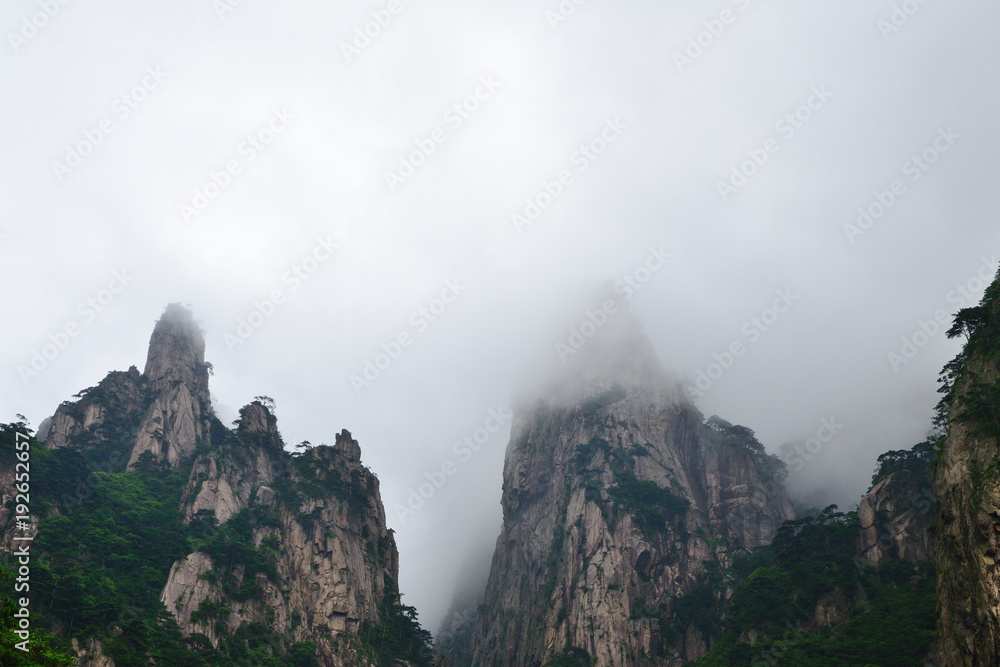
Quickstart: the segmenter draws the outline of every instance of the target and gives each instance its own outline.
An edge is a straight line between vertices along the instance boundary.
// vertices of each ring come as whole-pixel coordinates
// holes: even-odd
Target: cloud
[[[0,80],[10,98],[2,111],[0,258],[5,329],[0,397],[9,415],[24,413],[36,424],[78,389],[95,384],[109,370],[142,364],[152,324],[169,301],[190,302],[207,334],[213,393],[221,404],[239,407],[261,393],[274,397],[286,442],[330,440],[345,427],[360,441],[365,462],[380,476],[385,505],[402,501],[488,413],[539,380],[538,369],[557,360],[554,346],[582,322],[579,307],[599,286],[637,271],[653,248],[665,247],[671,257],[628,303],[666,368],[694,377],[743,338],[743,325],[770,309],[779,290],[791,289],[802,298],[753,343],[698,401],[703,411],[752,428],[769,449],[814,435],[821,419],[834,415],[847,426],[821,453],[823,465],[809,466],[808,488],[824,502],[856,503],[880,452],[914,445],[929,425],[937,372],[958,346],[936,335],[897,373],[886,359],[940,309],[955,310],[948,296],[997,251],[998,94],[988,69],[1000,50],[993,36],[1000,8],[984,0],[953,6],[928,2],[885,36],[893,2],[783,6],[747,0],[704,6],[588,1],[566,16],[557,1],[483,6],[397,2],[399,9],[349,62],[341,49],[390,7],[385,1],[347,7],[309,0],[290,4],[227,1],[229,11],[191,0],[153,7],[119,2],[65,4],[24,44],[10,42],[40,10],[37,2],[16,2],[2,21],[9,38]],[[442,621],[467,553],[487,554],[498,525],[504,436],[495,435],[410,522],[396,523],[403,593],[431,628]],[[134,280],[26,386],[17,373],[124,266]],[[410,315],[434,302],[449,279],[468,287],[359,395],[349,379],[413,324]],[[941,127],[962,136],[853,243],[844,232],[937,137]],[[283,303],[232,351],[224,338],[277,288]],[[61,183],[52,168],[108,117],[114,125]],[[295,291],[282,278],[313,253],[319,237],[338,247]],[[111,106],[136,90],[157,67],[167,74],[124,119]],[[240,147],[269,128],[276,108],[295,117],[250,158]],[[790,137],[783,126],[823,86],[834,93]],[[593,159],[574,161],[616,117],[628,126]],[[385,180],[430,137],[435,146],[394,190]],[[761,151],[746,182],[722,201],[717,187]],[[546,193],[552,200],[521,234],[510,220]],[[224,173],[230,180],[196,216],[180,215]],[[676,56],[692,39],[703,52],[678,71]],[[557,196],[547,191],[565,170],[573,177]],[[487,96],[481,81],[502,82]],[[457,103],[462,123],[446,120]]]

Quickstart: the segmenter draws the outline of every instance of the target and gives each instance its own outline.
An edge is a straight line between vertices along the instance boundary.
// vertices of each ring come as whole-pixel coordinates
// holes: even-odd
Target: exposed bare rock
[[[941,607],[940,646],[944,664],[968,666],[1000,665],[1000,501],[1000,476],[996,472],[1000,444],[993,437],[985,437],[968,424],[953,424],[938,464],[934,479],[938,502],[936,529],[937,544],[938,596]]]
[[[204,362],[205,340],[189,310],[172,303],[157,323],[151,336],[145,371],[111,372],[100,384],[80,393],[77,401],[62,404],[47,422],[45,447],[101,451],[87,459],[93,471],[124,473],[125,465],[149,475],[166,474],[163,466],[190,472],[178,503],[199,550],[173,563],[159,597],[186,635],[203,634],[213,646],[229,651],[222,639],[250,623],[261,623],[275,631],[269,651],[277,656],[315,644],[318,663],[330,667],[368,666],[376,649],[359,637],[363,628],[377,626],[385,608],[398,615],[398,556],[392,533],[388,530],[377,479],[361,462],[361,448],[346,429],[336,436],[335,446],[320,446],[294,457],[286,451],[274,416],[264,397],[242,408],[236,430],[227,429],[212,413],[208,382],[210,365]],[[0,544],[10,545],[12,469],[0,466]],[[74,645],[81,664],[114,667],[98,638]],[[72,480],[67,480],[67,497],[76,507]],[[54,634],[69,631],[64,624]]]
[[[823,596],[817,603],[814,617],[814,621],[817,627],[826,627],[839,625],[847,620],[853,605],[841,589],[836,588],[829,593]]]
[[[1000,421],[997,417],[997,403],[1000,387],[1000,282],[999,277],[988,289],[980,306],[960,311],[955,321],[970,337],[962,353],[945,371],[951,373],[951,385],[945,399],[948,423],[948,435],[935,467],[934,482],[937,503],[936,526],[937,590],[941,613],[939,625],[939,661],[946,665],[983,666],[1000,664],[1000,489]]]
[[[179,304],[175,303],[169,305],[155,326],[151,336],[144,374],[153,392],[161,392],[179,383],[187,386],[193,395],[210,405],[208,384],[209,380],[208,367],[204,360],[205,344],[204,335],[195,321],[192,312]]]
[[[265,506],[274,506],[276,499],[276,494],[269,486],[262,486],[257,489],[256,499],[256,503]]]
[[[185,509],[185,522],[189,523],[199,512],[211,512],[221,525],[232,516],[250,505],[253,494],[261,487],[272,483],[276,476],[283,472],[286,464],[282,462],[283,446],[274,415],[258,400],[241,409],[237,434],[226,442],[220,443],[194,461],[186,488],[182,496],[181,506]],[[274,491],[267,488],[273,503]]]
[[[77,437],[86,434],[99,440],[110,435],[98,433],[108,414],[113,415],[115,419],[125,424],[135,420],[142,403],[143,389],[143,379],[134,365],[126,372],[115,371],[110,373],[97,386],[80,392],[82,396],[77,402],[65,402],[59,406],[47,425],[44,441],[47,448],[54,449],[69,446],[72,440],[77,440],[76,445],[86,450],[88,443]]]
[[[262,403],[254,402],[243,408],[236,436],[195,459],[181,503],[185,510],[185,522],[189,523],[200,512],[211,512],[220,524],[225,523],[232,516],[250,505],[252,496],[261,486],[270,484],[285,469],[285,464],[279,462],[282,445],[275,418]],[[268,489],[273,499],[274,490]]]
[[[129,466],[133,467],[144,453],[149,452],[155,461],[166,461],[173,467],[178,467],[182,459],[192,454],[199,441],[207,435],[208,425],[202,405],[186,385],[177,384],[157,395],[142,420],[129,461]]]
[[[112,444],[115,449],[122,449],[129,466],[133,468],[147,451],[154,462],[166,461],[174,469],[193,453],[198,444],[209,442],[211,403],[208,387],[208,365],[204,360],[205,340],[190,311],[177,304],[171,304],[157,323],[151,336],[144,373],[140,374],[134,366],[127,372],[111,372],[101,383],[78,394],[79,400],[61,404],[46,425],[44,442],[47,448],[75,447],[83,451],[101,444]]]
[[[208,366],[204,360],[205,340],[190,311],[177,304],[170,304],[158,322],[151,336],[144,375],[153,401],[141,421],[128,465],[133,468],[147,451],[156,462],[167,461],[171,467],[178,467],[181,461],[192,454],[199,442],[208,439],[211,401],[208,388]]]
[[[278,436],[277,419],[261,401],[255,401],[241,408],[237,431],[240,433],[261,433],[273,437]]]
[[[77,667],[115,667],[116,663],[112,658],[104,654],[102,642],[93,638],[89,639],[84,646],[81,647],[77,639],[73,638],[71,642],[71,647],[77,658]]]
[[[166,585],[161,593],[160,598],[169,612],[174,615],[187,635],[197,631],[206,635],[215,646],[219,642],[214,624],[193,622],[190,617],[196,612],[203,601],[208,600],[218,603],[219,597],[212,585],[202,578],[212,570],[212,561],[207,555],[196,552],[176,562],[171,568]]]
[[[365,663],[350,641],[358,635],[364,621],[377,622],[384,597],[398,577],[398,558],[392,534],[387,530],[377,479],[360,463],[360,449],[345,431],[337,439],[338,447],[318,446],[295,458],[280,458],[272,448],[280,443],[272,414],[257,402],[241,410],[241,428],[230,441],[196,461],[185,495],[189,520],[200,510],[212,510],[221,524],[241,511],[253,511],[253,543],[274,556],[275,579],[259,572],[253,577],[261,592],[250,600],[237,600],[227,593],[226,585],[239,588],[249,574],[239,567],[228,569],[225,563],[212,564],[206,555],[192,554],[174,565],[161,598],[186,634],[202,632],[216,645],[219,639],[217,630],[190,619],[204,600],[221,604],[230,610],[222,621],[229,632],[249,623],[263,623],[296,641],[315,641],[321,664],[346,667]]]
[[[858,514],[861,530],[858,540],[858,551],[862,558],[872,566],[879,566],[887,562],[903,560],[915,563],[934,559],[934,546],[930,531],[933,515],[933,489],[929,467],[925,467],[897,470],[877,482],[858,504]]]
[[[350,433],[346,429],[337,435],[335,441],[335,448],[342,453],[347,460],[360,462],[361,458],[361,451],[358,442],[352,438]]]
[[[671,637],[662,633],[661,619],[669,626],[673,601],[695,587],[705,570],[705,560],[729,566],[732,551],[769,544],[783,522],[795,516],[782,488],[772,480],[782,464],[764,453],[751,431],[715,419],[706,424],[698,411],[666,380],[648,344],[626,329],[617,342],[618,355],[598,346],[592,358],[580,360],[581,375],[555,400],[536,401],[516,409],[503,472],[503,523],[480,616],[449,648],[454,664],[520,667],[543,664],[569,645],[586,649],[599,666],[674,665],[703,656],[711,640],[693,626],[679,628]]]

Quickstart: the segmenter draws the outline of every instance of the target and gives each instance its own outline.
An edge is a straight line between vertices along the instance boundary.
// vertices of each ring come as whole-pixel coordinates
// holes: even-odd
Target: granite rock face
[[[930,531],[934,512],[934,494],[930,470],[927,466],[894,471],[874,485],[858,504],[858,516],[861,528],[858,541],[859,556],[872,566],[877,567],[887,562],[902,561],[917,563],[934,559],[934,545]]]
[[[988,289],[979,307],[960,311],[958,321],[967,321],[969,339],[962,353],[951,366],[953,381],[946,397],[948,432],[935,469],[934,482],[937,504],[936,528],[937,590],[941,613],[939,625],[939,664],[981,666],[1000,664],[1000,486],[1000,424],[996,418],[1000,398],[1000,282],[995,281]]]
[[[88,447],[87,437],[107,440],[117,434],[106,433],[108,426],[106,418],[111,415],[126,423],[137,423],[145,393],[145,380],[133,365],[127,372],[113,371],[94,388],[80,393],[80,400],[61,404],[45,426],[39,429],[39,439],[44,441],[48,448],[55,449],[72,445],[82,450]]]
[[[177,304],[171,304],[157,323],[151,336],[144,374],[152,401],[141,420],[136,439],[128,464],[133,468],[144,453],[149,453],[156,462],[166,460],[172,468],[178,468],[183,459],[191,455],[199,442],[208,437],[211,406],[208,385],[208,367],[204,360],[205,340],[190,311]]]
[[[580,365],[576,377],[564,382],[560,391],[516,409],[503,472],[503,526],[495,548],[488,585],[478,618],[461,631],[449,650],[452,664],[522,667],[543,664],[569,645],[586,649],[599,665],[677,665],[705,654],[709,640],[693,625],[664,634],[661,618],[669,620],[673,603],[701,581],[706,561],[728,566],[734,552],[769,544],[784,521],[795,517],[783,489],[772,480],[783,464],[765,453],[750,431],[716,418],[708,422],[664,374],[643,334],[627,328],[605,347],[596,348]]]
[[[243,408],[237,436],[198,460],[193,467],[186,496],[190,499],[185,513],[189,520],[212,517],[222,524],[239,516],[248,523],[256,548],[265,548],[274,560],[273,576],[229,567],[198,551],[175,563],[160,597],[185,634],[202,633],[217,647],[222,626],[229,634],[250,623],[262,623],[294,641],[314,641],[323,665],[338,666],[361,664],[349,641],[360,633],[364,621],[378,622],[381,604],[398,576],[398,557],[394,539],[387,529],[377,478],[360,463],[360,446],[345,430],[337,436],[335,447],[317,446],[295,458],[278,456],[273,449],[281,444],[273,417],[259,402]],[[206,600],[228,610],[218,623],[193,618]],[[249,601],[233,594],[252,575],[259,593]]]
[[[185,520],[187,524],[200,511],[210,511],[220,524],[250,505],[251,496],[258,489],[272,482],[285,466],[279,462],[281,458],[272,456],[269,452],[280,452],[281,442],[276,420],[264,405],[256,401],[241,409],[237,433],[253,445],[237,448],[215,448],[196,458],[184,494],[182,504],[185,508]]]
[[[154,463],[164,462],[176,470],[191,455],[199,444],[209,444],[212,413],[208,384],[210,367],[204,360],[205,341],[192,313],[179,304],[170,304],[156,324],[151,338],[144,372],[140,374],[133,365],[127,372],[113,371],[97,385],[77,394],[78,400],[64,402],[44,424],[38,436],[52,449],[70,446],[83,451],[110,445],[114,451],[104,453],[116,470],[119,457],[132,469],[146,452]]]
[[[252,623],[264,624],[280,636],[284,647],[296,642],[313,642],[319,665],[341,667],[370,664],[372,650],[358,637],[363,627],[378,625],[385,603],[395,599],[399,560],[393,535],[388,529],[377,477],[362,464],[360,444],[345,430],[336,435],[334,446],[321,445],[295,456],[286,451],[267,398],[242,407],[236,429],[226,428],[212,412],[204,337],[189,310],[171,303],[154,327],[143,374],[133,367],[126,372],[111,372],[101,383],[78,394],[75,401],[63,403],[44,424],[44,446],[49,449],[76,448],[100,471],[120,473],[133,469],[165,474],[179,470],[188,475],[179,499],[184,521],[205,546],[173,563],[159,597],[186,635],[201,634],[216,648],[230,634]],[[108,667],[114,664],[97,639],[81,640],[74,647],[81,664]],[[91,488],[75,499],[71,480],[67,480],[68,493],[55,511],[79,510]],[[14,474],[0,468],[0,493],[5,501]],[[218,538],[235,522],[238,526],[228,543]],[[0,514],[0,525],[9,525],[12,517]],[[3,543],[9,543],[10,530],[4,530]]]

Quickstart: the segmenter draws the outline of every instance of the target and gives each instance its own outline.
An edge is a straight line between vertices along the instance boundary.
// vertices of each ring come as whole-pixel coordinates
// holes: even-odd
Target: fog
[[[929,428],[939,369],[960,349],[935,319],[977,302],[998,265],[1000,7],[994,1],[777,3],[719,0],[710,3],[510,2],[495,6],[380,0],[347,7],[312,1],[180,0],[168,4],[10,0],[2,9],[0,194],[0,272],[3,276],[2,419],[23,413],[35,427],[64,400],[114,369],[142,368],[152,325],[169,302],[189,303],[206,333],[212,391],[224,420],[261,393],[273,397],[285,442],[329,442],[344,427],[361,443],[363,461],[376,473],[400,553],[400,588],[427,628],[437,630],[456,588],[465,596],[481,582],[499,529],[502,464],[513,398],[539,385],[609,285],[643,324],[663,366],[699,385],[698,408],[752,428],[772,454],[794,440],[807,455],[793,487],[812,504],[852,505],[866,489],[878,454],[918,443]],[[455,472],[410,515],[398,509],[448,461]]]

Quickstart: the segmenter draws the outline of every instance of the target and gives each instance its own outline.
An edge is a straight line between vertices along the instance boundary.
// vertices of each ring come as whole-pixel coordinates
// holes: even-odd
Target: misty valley
[[[62,404],[33,431],[23,417],[0,427],[2,626],[1,664],[62,665],[430,665],[526,667],[700,665],[1000,665],[996,553],[1000,507],[1000,282],[992,282],[979,304],[959,310],[946,335],[965,338],[964,350],[942,371],[941,402],[925,441],[879,455],[869,489],[851,508],[812,507],[786,489],[786,481],[844,427],[833,417],[822,419],[813,439],[788,445],[784,460],[768,452],[751,428],[703,414],[692,400],[722,373],[710,367],[688,384],[663,369],[642,327],[626,307],[603,310],[548,388],[489,411],[482,425],[454,445],[454,454],[393,507],[403,525],[490,439],[510,427],[501,483],[503,520],[485,583],[457,593],[445,622],[432,634],[400,596],[398,551],[374,472],[362,464],[362,446],[344,429],[330,446],[304,442],[289,450],[279,430],[272,399],[262,395],[241,409],[232,428],[223,424],[213,408],[203,334],[189,309],[172,303],[153,328],[144,370],[115,371]],[[762,323],[791,307],[797,298],[781,291]],[[741,356],[734,349],[718,369]]]

